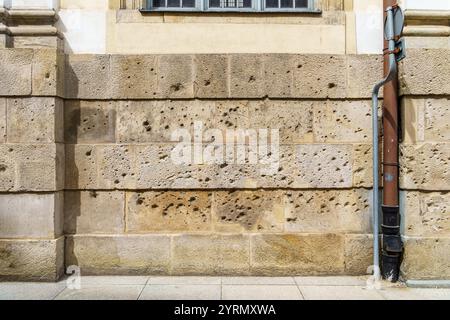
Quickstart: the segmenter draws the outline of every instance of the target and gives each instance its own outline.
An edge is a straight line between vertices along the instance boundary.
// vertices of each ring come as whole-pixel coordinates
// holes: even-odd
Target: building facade
[[[23,279],[55,281],[70,267],[80,268],[82,274],[245,275],[365,275],[373,263],[371,214],[372,180],[371,94],[374,84],[383,78],[383,9],[381,0],[242,0],[177,1],[91,0],[0,0],[0,279]],[[399,65],[399,93],[401,102],[400,187],[401,232],[405,247],[401,270],[403,279],[450,279],[450,3],[445,0],[403,0],[400,4],[405,11],[407,56]]]

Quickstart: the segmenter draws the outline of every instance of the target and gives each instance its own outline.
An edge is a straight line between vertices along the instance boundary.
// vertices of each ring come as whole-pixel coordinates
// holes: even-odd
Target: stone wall
[[[193,55],[62,55],[56,50],[4,49],[0,51],[0,200],[0,277],[53,281],[63,273],[63,266],[78,265],[84,274],[257,275],[363,275],[371,264],[371,139],[370,94],[373,84],[381,78],[381,57],[360,55],[283,55],[277,54]],[[448,83],[444,81],[450,74],[447,50],[411,51],[401,67],[401,91],[403,96],[402,191],[403,222],[406,247],[403,274],[408,279],[449,277],[448,197],[449,171]],[[267,174],[256,164],[176,164],[170,156],[175,144],[170,135],[178,128],[192,129],[195,121],[202,121],[204,129],[280,129],[279,168],[274,174]]]

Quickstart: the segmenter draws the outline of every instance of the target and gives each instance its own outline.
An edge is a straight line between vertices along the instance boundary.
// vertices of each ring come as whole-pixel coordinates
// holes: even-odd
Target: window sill
[[[233,9],[228,10],[226,9],[209,9],[206,11],[199,10],[194,8],[166,8],[162,9],[138,9],[142,14],[159,13],[177,13],[214,14],[220,13],[237,14],[255,14],[253,15],[262,14],[275,14],[273,13],[282,14],[298,14],[315,15],[322,14],[322,10],[298,9],[294,10],[290,9],[287,10],[283,9],[267,9],[263,11],[259,11],[252,9],[241,9],[237,10]]]

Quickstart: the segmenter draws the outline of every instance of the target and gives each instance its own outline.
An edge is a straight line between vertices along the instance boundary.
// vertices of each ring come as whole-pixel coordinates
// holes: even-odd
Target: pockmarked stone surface
[[[0,96],[11,96],[30,95],[32,88],[32,68],[33,50],[29,49],[0,49]]]

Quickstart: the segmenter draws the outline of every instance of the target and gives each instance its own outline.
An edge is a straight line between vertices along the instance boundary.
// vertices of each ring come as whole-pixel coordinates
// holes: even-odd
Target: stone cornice
[[[440,37],[446,37],[450,36],[450,11],[442,10],[444,11],[428,10],[405,10],[405,19],[406,25],[404,31],[404,36]]]
[[[62,38],[62,34],[58,32],[57,28],[55,27],[55,23],[58,19],[57,13],[53,10],[37,9],[14,9],[0,8],[0,34],[7,34],[11,36],[57,36]]]

